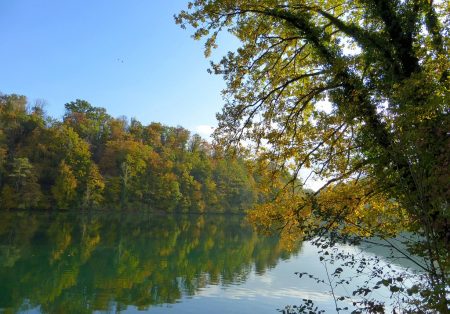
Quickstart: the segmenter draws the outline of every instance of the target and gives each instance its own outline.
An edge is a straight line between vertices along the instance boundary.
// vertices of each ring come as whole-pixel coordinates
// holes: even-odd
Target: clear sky
[[[95,106],[104,107],[114,117],[122,116],[133,117],[146,124],[153,121],[172,126],[180,125],[205,137],[211,132],[211,127],[216,125],[215,113],[220,111],[223,103],[220,92],[226,86],[221,77],[208,74],[209,61],[203,55],[203,43],[192,40],[190,30],[183,30],[174,22],[173,15],[186,8],[187,0],[0,0],[0,92],[7,94],[14,93],[27,96],[31,104],[36,100],[46,100],[46,113],[55,118],[61,118],[64,113],[64,104],[77,99],[86,100]],[[229,36],[219,38],[220,48],[212,54],[216,60],[237,45],[237,41]],[[307,186],[315,189],[320,182],[313,179]]]
[[[86,100],[95,106],[104,107],[114,117],[122,116],[135,117],[143,123],[155,121],[173,126],[180,125],[192,130],[201,129],[215,125],[215,113],[219,111],[223,104],[220,91],[225,85],[221,77],[208,74],[209,61],[203,56],[203,43],[192,40],[190,31],[183,30],[174,23],[173,15],[185,8],[188,0],[30,0],[0,0],[0,92],[7,94],[13,93],[26,95],[31,103],[38,99],[46,100],[46,113],[56,118],[61,118],[64,112],[64,104],[77,98]],[[220,50],[213,54],[217,59],[232,46],[232,40],[226,37]]]

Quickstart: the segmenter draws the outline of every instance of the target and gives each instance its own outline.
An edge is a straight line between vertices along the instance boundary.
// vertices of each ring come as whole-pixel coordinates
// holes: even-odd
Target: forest
[[[26,96],[13,95],[0,95],[0,207],[4,209],[128,209],[147,208],[171,212],[240,212],[267,197],[258,186],[262,175],[253,169],[251,160],[242,155],[225,153],[196,134],[191,135],[189,131],[181,127],[171,127],[156,123],[145,125],[133,118],[129,121],[124,117],[112,118],[104,108],[96,107],[81,99],[65,104],[65,112],[62,121],[46,116],[42,105],[29,105]]]

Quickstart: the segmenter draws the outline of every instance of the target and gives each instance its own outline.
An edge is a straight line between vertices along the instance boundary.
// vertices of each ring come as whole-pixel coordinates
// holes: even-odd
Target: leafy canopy
[[[226,103],[222,113],[218,114],[219,122],[216,138],[227,143],[250,140],[261,159],[269,160],[278,169],[290,168],[295,177],[302,167],[310,168],[316,176],[329,179],[327,185],[351,181],[355,184],[372,185],[369,193],[374,197],[383,194],[397,198],[409,208],[416,206],[418,199],[411,199],[411,193],[420,191],[427,194],[416,198],[433,198],[441,207],[448,197],[448,192],[434,190],[424,177],[441,177],[448,174],[447,137],[449,92],[449,38],[448,3],[423,1],[240,1],[224,0],[208,1],[199,0],[188,4],[189,11],[182,11],[175,20],[184,27],[189,24],[195,28],[194,39],[206,38],[206,53],[216,46],[217,35],[224,28],[239,38],[243,45],[235,52],[230,52],[219,63],[212,63],[212,71],[225,77],[227,87],[224,92]]]
[[[224,77],[227,84],[224,94],[225,104],[222,112],[218,114],[219,126],[214,135],[220,143],[251,146],[257,157],[275,172],[288,169],[292,175],[291,185],[298,184],[300,169],[310,169],[311,175],[328,181],[313,197],[307,195],[292,197],[283,194],[299,190],[288,185],[274,202],[258,207],[250,216],[261,225],[294,230],[301,235],[318,228],[317,219],[328,221],[327,228],[340,228],[342,221],[347,225],[344,229],[366,235],[383,234],[391,235],[398,222],[424,237],[425,241],[415,248],[432,262],[426,267],[433,278],[440,282],[440,289],[448,283],[450,230],[449,195],[449,147],[450,60],[449,55],[450,5],[449,1],[315,0],[286,1],[270,0],[198,0],[188,4],[188,8],[174,18],[184,29],[188,24],[195,29],[194,39],[205,39],[206,57],[216,47],[218,34],[225,29],[240,40],[242,46],[211,65],[211,71]],[[445,299],[445,292],[439,296]]]

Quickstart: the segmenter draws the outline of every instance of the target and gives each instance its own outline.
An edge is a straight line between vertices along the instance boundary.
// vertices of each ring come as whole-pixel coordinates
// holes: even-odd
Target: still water
[[[0,313],[143,313],[273,313],[289,304],[298,304],[302,298],[311,299],[328,312],[334,312],[334,303],[328,287],[297,277],[294,272],[307,272],[320,276],[324,274],[324,269],[318,258],[316,248],[307,243],[299,244],[294,251],[288,252],[284,250],[278,238],[257,235],[245,221],[244,217],[235,215],[175,216],[156,215],[137,211],[133,212],[86,212],[82,213],[0,212]],[[372,254],[357,248],[347,248],[367,254]]]

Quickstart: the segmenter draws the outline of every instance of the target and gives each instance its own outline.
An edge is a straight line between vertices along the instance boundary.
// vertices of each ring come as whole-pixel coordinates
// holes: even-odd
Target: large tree
[[[366,235],[380,234],[379,229],[389,230],[399,221],[424,238],[416,246],[416,252],[427,257],[426,270],[436,294],[426,300],[432,308],[447,310],[446,289],[449,285],[450,216],[449,212],[450,174],[449,106],[450,94],[449,21],[450,3],[446,1],[414,0],[401,1],[369,0],[356,1],[340,0],[196,0],[174,18],[183,27],[190,25],[195,28],[194,39],[205,39],[205,54],[209,55],[221,30],[228,30],[240,40],[242,46],[211,65],[212,72],[222,75],[228,84],[224,92],[226,102],[222,112],[218,114],[219,126],[215,134],[217,140],[235,144],[252,142],[258,157],[276,171],[289,168],[295,180],[302,169],[308,169],[315,176],[328,182],[311,197],[287,197],[281,193],[271,208],[268,204],[252,215],[258,222],[272,226],[276,220],[280,226],[291,227],[304,233],[308,230],[318,230],[310,218],[318,213],[322,219],[330,222],[327,227],[343,228]],[[383,219],[372,219],[383,214]],[[279,199],[286,200],[281,206]]]

